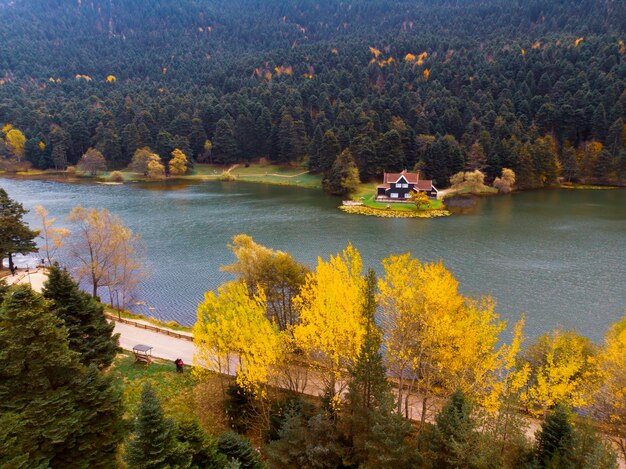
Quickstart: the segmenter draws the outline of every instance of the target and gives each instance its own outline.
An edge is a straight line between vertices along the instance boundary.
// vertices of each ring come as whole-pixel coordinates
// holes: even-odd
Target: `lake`
[[[622,316],[626,308],[626,190],[547,190],[481,199],[469,214],[433,219],[388,219],[345,214],[336,208],[340,201],[319,191],[292,187],[215,181],[196,184],[169,183],[110,185],[72,184],[51,181],[2,179],[0,185],[29,210],[39,203],[62,222],[73,206],[107,207],[145,240],[150,272],[137,297],[147,305],[134,308],[140,313],[189,325],[195,321],[195,311],[204,291],[215,288],[232,277],[220,271],[220,266],[233,262],[234,257],[226,246],[234,234],[247,233],[258,242],[290,253],[298,260],[315,266],[318,257],[338,253],[349,241],[361,251],[365,265],[381,271],[380,260],[390,254],[409,251],[422,261],[442,260],[459,281],[462,292],[469,294],[492,294],[497,301],[499,315],[512,322],[525,313],[527,337],[535,337],[557,327],[574,328],[598,342],[609,325]],[[32,213],[25,218],[36,228]]]

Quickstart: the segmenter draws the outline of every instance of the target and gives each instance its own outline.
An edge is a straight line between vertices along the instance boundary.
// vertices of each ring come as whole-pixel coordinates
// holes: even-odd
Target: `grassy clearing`
[[[362,183],[351,197],[352,200],[361,202],[367,207],[379,210],[384,210],[388,212],[416,212],[415,205],[408,203],[396,203],[380,202],[376,201],[376,192],[378,183]],[[421,209],[418,211],[441,210],[445,208],[441,200],[430,200],[430,207],[419,208]],[[387,208],[389,204],[390,208]]]
[[[193,405],[194,401],[192,397],[193,390],[198,381],[192,371],[192,367],[186,366],[184,373],[176,373],[174,363],[168,361],[157,359],[150,365],[135,362],[134,356],[128,352],[123,352],[117,356],[110,372],[121,380],[126,404],[127,415],[133,415],[140,400],[141,389],[145,383],[150,383],[155,390],[165,409],[171,414],[185,415],[193,412]]]

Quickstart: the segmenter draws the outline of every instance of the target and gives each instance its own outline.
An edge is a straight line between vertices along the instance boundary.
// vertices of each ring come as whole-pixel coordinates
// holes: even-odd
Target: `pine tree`
[[[425,437],[435,462],[434,466],[440,468],[455,468],[459,467],[470,468],[474,467],[473,460],[475,455],[476,437],[475,429],[476,424],[472,415],[473,409],[471,404],[462,392],[456,391],[447,402],[435,418],[436,422],[435,427],[426,433]]]
[[[262,469],[264,466],[261,461],[259,453],[257,452],[248,439],[232,432],[228,432],[221,434],[218,440],[218,450],[227,457],[230,461],[234,460],[237,461],[242,469]]]
[[[354,192],[360,183],[359,173],[351,153],[350,149],[345,149],[335,161],[323,181],[324,189],[328,192],[335,195],[346,195]]]
[[[228,458],[217,450],[217,441],[211,438],[205,433],[196,419],[192,418],[187,418],[178,423],[177,430],[177,439],[188,447],[188,451],[191,456],[191,468],[206,469],[222,469],[228,465]]]
[[[189,467],[191,462],[191,455],[188,448],[188,444],[181,443],[176,438],[176,429],[174,421],[165,417],[160,403],[150,384],[146,383],[142,389],[140,402],[137,413],[134,431],[127,447],[125,457],[128,467],[142,469],[158,469],[171,466],[183,468]]]
[[[6,296],[0,308],[0,406],[0,466],[20,468],[47,467],[111,467],[114,463],[117,447],[123,435],[121,396],[109,378],[101,376],[94,366],[88,372],[79,362],[79,355],[68,348],[66,331],[61,320],[49,312],[47,302],[27,286],[20,286],[11,290]]]
[[[238,156],[238,147],[234,135],[234,126],[231,118],[223,118],[218,121],[212,143],[213,143],[212,157],[219,163],[231,163],[236,161]]]
[[[399,171],[405,169],[406,162],[400,134],[395,130],[391,130],[384,134],[379,142],[377,151],[378,161],[378,166],[382,168],[383,171]]]
[[[556,405],[546,417],[541,427],[536,436],[536,459],[539,467],[555,469],[570,467],[567,458],[573,447],[574,431],[570,422],[569,417],[565,409],[562,405]]]
[[[346,413],[346,432],[352,443],[352,462],[366,468],[414,468],[418,458],[417,452],[408,445],[407,441],[410,431],[410,425],[394,412],[394,401],[380,349],[382,341],[382,333],[375,322],[377,281],[375,271],[369,269],[366,282],[364,314],[367,318],[367,331],[361,351],[355,364],[350,370],[350,380],[348,386]]]
[[[80,353],[80,360],[84,365],[94,364],[100,367],[109,367],[119,350],[119,334],[113,334],[114,326],[106,321],[103,306],[91,296],[81,290],[79,286],[71,277],[67,270],[60,268],[57,264],[50,267],[48,279],[44,285],[43,296],[51,302],[51,311],[55,316],[63,321],[67,329],[70,349]]]
[[[34,239],[38,236],[38,231],[30,230],[27,224],[23,221],[23,217],[28,211],[18,202],[10,198],[5,190],[0,187],[0,269],[4,258],[8,257],[10,270],[14,269],[13,259],[13,255],[18,253],[23,254],[37,252],[37,247]]]
[[[326,173],[331,169],[340,152],[339,142],[335,134],[332,130],[327,130],[324,135],[322,141],[322,145],[319,151],[319,171]]]

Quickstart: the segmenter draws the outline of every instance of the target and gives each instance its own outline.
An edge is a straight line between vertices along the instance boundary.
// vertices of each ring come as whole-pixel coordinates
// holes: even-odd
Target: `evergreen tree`
[[[63,321],[68,331],[68,340],[70,349],[80,353],[80,361],[86,365],[94,364],[99,367],[109,367],[119,350],[119,334],[113,334],[114,324],[107,322],[102,305],[91,296],[81,290],[77,282],[72,279],[68,271],[55,264],[50,268],[48,278],[44,285],[43,296],[51,302],[50,312]]]
[[[126,461],[130,468],[145,469],[154,469],[168,467],[186,468],[190,466],[192,457],[189,451],[188,444],[179,442],[176,438],[176,429],[174,421],[165,417],[160,403],[152,387],[147,382],[142,389],[141,396],[141,401],[138,407],[135,424],[134,431],[128,444],[125,456]]]
[[[384,134],[379,142],[377,151],[378,161],[378,166],[382,168],[382,170],[387,172],[398,171],[405,169],[406,164],[404,152],[400,135],[396,130],[391,130]]]
[[[188,447],[188,451],[191,456],[191,468],[204,469],[222,469],[228,465],[228,458],[223,454],[218,452],[217,445],[217,441],[209,437],[202,429],[196,419],[192,418],[187,418],[178,423],[177,430],[177,439]]]
[[[332,167],[340,152],[339,142],[335,134],[332,130],[327,130],[324,135],[322,141],[322,145],[319,151],[319,171],[326,173],[331,170]]]
[[[221,434],[218,440],[218,450],[223,454],[231,461],[237,461],[242,469],[261,469],[264,467],[259,454],[252,445],[248,439],[232,432],[228,432]]]
[[[570,422],[569,417],[565,409],[562,405],[557,405],[547,415],[536,436],[536,458],[538,466],[542,468],[563,469],[570,467],[568,459],[567,459],[573,448],[574,431]]]
[[[366,468],[410,468],[415,466],[419,460],[416,450],[407,443],[411,425],[395,412],[394,400],[381,353],[382,333],[375,322],[377,281],[375,272],[370,268],[367,275],[364,314],[367,319],[366,335],[358,358],[355,364],[350,370],[350,379],[348,388],[345,423],[347,436],[351,441],[352,453],[350,458],[353,463]]]
[[[18,253],[23,254],[37,252],[37,247],[35,241],[38,231],[30,230],[27,224],[23,221],[23,217],[28,211],[18,202],[10,198],[5,190],[0,187],[0,268],[3,268],[3,258],[8,257],[10,270],[14,269],[13,255]]]
[[[345,149],[334,162],[331,169],[324,178],[323,183],[324,189],[331,194],[338,195],[346,195],[354,192],[360,183],[359,177],[359,173],[351,153],[350,149]]]
[[[30,469],[34,467],[113,467],[117,446],[123,437],[121,396],[109,377],[102,377],[94,366],[87,371],[79,362],[78,354],[68,349],[67,333],[61,321],[49,312],[47,302],[27,286],[20,286],[11,290],[6,296],[0,309],[0,411],[0,466]]]
[[[426,433],[425,437],[432,455],[434,468],[471,468],[475,467],[474,461],[475,455],[477,434],[475,433],[476,423],[472,415],[473,411],[472,405],[461,391],[456,391],[447,402],[435,418],[436,422],[435,426]]]
[[[234,126],[231,118],[223,118],[218,121],[212,143],[213,143],[212,158],[217,162],[226,164],[237,161],[238,155],[238,148],[236,140],[234,136]]]

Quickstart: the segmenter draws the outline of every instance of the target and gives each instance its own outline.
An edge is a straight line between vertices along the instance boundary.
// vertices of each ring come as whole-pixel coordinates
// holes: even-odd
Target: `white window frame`
[[[390,198],[399,198],[399,194],[394,192],[392,193],[390,193]]]

